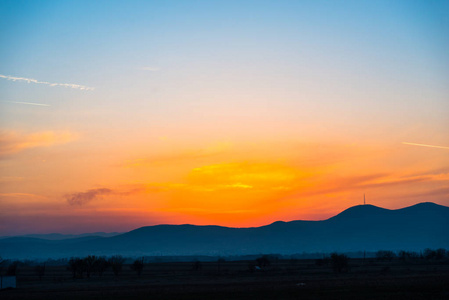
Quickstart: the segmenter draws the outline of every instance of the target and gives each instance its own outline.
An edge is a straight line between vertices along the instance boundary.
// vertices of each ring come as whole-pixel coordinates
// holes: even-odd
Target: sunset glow
[[[209,224],[240,227],[260,226],[276,221],[326,219],[351,206],[363,203],[363,194],[369,204],[395,209],[427,201],[449,206],[449,142],[449,8],[447,2],[372,1],[360,2],[273,1],[269,2],[235,1],[211,2],[207,1],[129,2],[77,1],[73,2],[3,1],[0,5],[1,40],[0,91],[0,235],[59,232],[68,233],[125,231],[143,226],[159,224]]]

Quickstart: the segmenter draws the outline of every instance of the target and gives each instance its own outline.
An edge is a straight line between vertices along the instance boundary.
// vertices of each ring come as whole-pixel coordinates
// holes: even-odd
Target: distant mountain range
[[[112,236],[89,236],[61,239],[46,239],[42,237],[12,237],[0,239],[0,255],[4,258],[54,258],[90,255],[109,255],[140,256],[145,255],[156,256],[207,255],[243,255],[264,253],[291,254],[307,252],[335,252],[394,250],[412,250],[417,251],[427,248],[449,248],[449,207],[427,202],[396,210],[390,210],[370,205],[361,205],[352,207],[333,217],[322,221],[306,221],[276,222],[266,226],[250,228],[233,228],[217,226],[175,225],[160,225],[144,227],[125,233]]]
[[[123,233],[117,232],[106,233],[104,232],[97,232],[93,233],[73,234],[62,234],[58,233],[42,234],[30,234],[18,236],[19,237],[26,237],[43,239],[48,240],[60,240],[77,238],[90,237],[110,237],[118,235]],[[12,236],[2,236],[0,239],[8,238]]]

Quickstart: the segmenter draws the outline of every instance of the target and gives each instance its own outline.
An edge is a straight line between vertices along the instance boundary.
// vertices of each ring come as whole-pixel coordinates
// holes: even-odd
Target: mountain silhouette
[[[97,232],[93,233],[73,234],[48,233],[50,234],[32,234],[22,235],[19,237],[26,237],[43,239],[48,240],[60,240],[77,238],[88,237],[109,237],[117,235],[122,233],[116,232],[112,232],[108,233],[102,232]],[[10,237],[11,236],[3,236],[5,237],[0,237],[0,239],[2,239]]]
[[[12,237],[0,239],[0,255],[5,258],[36,258],[81,256],[90,254],[103,255],[112,255],[119,254],[130,256],[152,255],[156,256],[199,255],[240,255],[266,253],[291,254],[307,252],[360,251],[376,251],[381,249],[394,250],[410,250],[417,251],[427,248],[449,248],[449,207],[430,203],[422,203],[397,210],[391,210],[369,205],[354,206],[329,219],[321,221],[295,221],[285,222],[279,221],[265,226],[249,228],[233,228],[218,226],[172,225],[161,225],[142,227],[132,231],[110,237],[99,237],[91,236],[59,240],[49,240],[27,237]]]

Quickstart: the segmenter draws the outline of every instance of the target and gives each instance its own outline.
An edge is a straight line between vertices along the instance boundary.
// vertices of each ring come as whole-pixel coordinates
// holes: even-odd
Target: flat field
[[[123,270],[117,277],[109,269],[101,277],[96,274],[87,277],[74,279],[66,266],[47,266],[45,274],[40,280],[32,266],[19,266],[17,273],[17,289],[0,291],[0,299],[60,299],[64,300],[75,299],[225,299],[405,299],[449,299],[449,261],[423,261],[405,262],[397,260],[387,262],[374,260],[350,259],[350,272],[336,274],[329,265],[317,265],[315,260],[279,260],[260,270],[250,270],[251,261],[202,262],[199,270],[194,268],[194,262],[156,263],[146,263],[140,278],[128,265],[123,265]]]

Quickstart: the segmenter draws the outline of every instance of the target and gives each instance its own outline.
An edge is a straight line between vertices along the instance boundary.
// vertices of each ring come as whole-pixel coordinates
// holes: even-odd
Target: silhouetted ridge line
[[[449,248],[449,207],[430,203],[422,203],[405,208],[392,210],[369,205],[360,205],[349,208],[337,215],[326,220],[318,221],[295,221],[285,222],[281,221],[260,227],[242,228],[235,228],[211,225],[205,226],[185,225],[160,225],[143,227],[112,237],[95,237],[59,240],[46,240],[34,238],[5,238],[0,240],[0,256],[7,258],[49,258],[95,255],[112,255],[119,254],[128,256],[159,255],[170,256],[201,255],[241,255],[267,253],[290,254],[308,252],[327,252],[376,251],[382,249],[419,251],[425,248]]]
[[[326,220],[329,220],[341,218],[349,218],[356,217],[360,218],[365,217],[377,215],[387,214],[389,212],[394,211],[387,209],[383,208],[372,205],[366,204],[368,205],[359,205],[351,207],[332,217]]]

